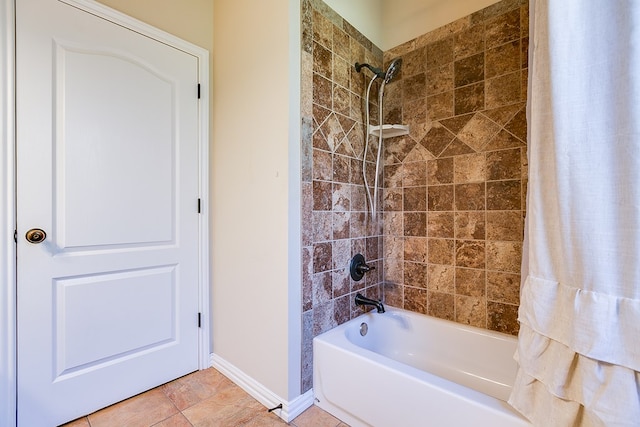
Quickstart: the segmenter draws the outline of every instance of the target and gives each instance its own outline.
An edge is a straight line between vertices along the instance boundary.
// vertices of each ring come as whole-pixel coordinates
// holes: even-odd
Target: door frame
[[[14,238],[16,227],[16,180],[15,149],[16,141],[15,82],[15,0],[0,0],[0,396],[7,396],[0,400],[0,425],[15,426],[17,422],[17,306],[16,245]],[[198,58],[198,73],[201,86],[199,112],[199,196],[202,201],[199,219],[199,310],[201,314],[201,325],[198,338],[198,352],[199,370],[210,366],[209,239],[209,51],[91,0],[58,0],[183,51]]]

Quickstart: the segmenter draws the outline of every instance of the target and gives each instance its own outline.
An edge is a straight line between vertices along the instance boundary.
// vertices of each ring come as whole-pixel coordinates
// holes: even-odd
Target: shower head
[[[363,67],[367,68],[371,71],[379,78],[385,78],[385,72],[379,68],[374,67],[369,64],[366,63],[362,64],[356,62],[355,65],[355,70],[359,73]]]
[[[399,71],[402,63],[402,59],[400,58],[396,58],[396,59],[392,61],[387,70],[384,77],[384,83],[386,84],[390,82],[395,76]]]

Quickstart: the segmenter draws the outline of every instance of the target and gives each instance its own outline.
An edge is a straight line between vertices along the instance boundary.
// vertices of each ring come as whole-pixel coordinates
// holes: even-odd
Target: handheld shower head
[[[363,179],[372,219],[375,221],[377,209],[376,206],[378,198],[378,190],[379,168],[381,161],[381,154],[383,151],[383,138],[382,125],[384,117],[383,110],[383,100],[385,87],[397,74],[400,70],[402,59],[397,57],[389,65],[386,71],[373,67],[368,64],[355,63],[355,70],[359,73],[364,66],[374,73],[374,75],[369,84],[366,93],[366,100],[365,104],[366,114],[366,131],[362,170]],[[364,161],[368,152],[369,140],[369,134],[373,135],[369,110],[371,88],[378,77],[383,80],[378,89],[378,117],[380,124],[378,128],[378,147],[376,159],[375,178],[373,189],[373,197],[369,185],[366,170],[367,161]],[[383,307],[379,307],[379,311],[384,311]]]
[[[396,59],[392,61],[387,70],[385,74],[384,79],[385,84],[389,83],[395,76],[399,71],[402,63],[402,59],[400,58],[396,58]]]

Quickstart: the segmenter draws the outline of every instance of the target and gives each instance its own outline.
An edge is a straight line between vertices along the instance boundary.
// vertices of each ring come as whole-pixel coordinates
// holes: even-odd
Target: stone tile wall
[[[527,91],[528,5],[526,0],[504,0],[384,53],[385,65],[398,56],[403,58],[401,77],[385,88],[385,123],[402,123],[411,125],[411,135],[385,140],[384,201],[384,220],[385,300],[388,304],[450,320],[516,335],[527,172],[525,107]]]
[[[358,290],[373,298],[383,298],[387,304],[447,319],[516,334],[526,181],[526,122],[525,111],[527,79],[528,13],[527,0],[505,0],[383,53],[354,28],[320,0],[302,0],[302,233],[303,329],[302,392],[312,387],[312,338],[360,314],[352,301]],[[401,72],[385,89],[384,122],[410,124],[410,135],[384,141],[384,179],[377,222],[370,219],[362,176],[364,144],[364,95],[371,73],[355,73],[354,62],[366,62],[378,67],[400,56],[403,60]],[[350,279],[347,268],[350,257],[361,252],[377,270],[358,283]],[[367,154],[368,181],[372,183],[377,142],[372,138],[373,146]],[[372,124],[377,124],[377,84],[372,92]]]
[[[381,215],[374,223],[368,214],[366,195],[362,176],[364,144],[364,111],[363,98],[369,74],[354,72],[355,62],[366,62],[378,67],[382,65],[382,52],[320,0],[303,0],[302,5],[302,172],[302,228],[303,332],[302,389],[304,393],[312,386],[312,338],[362,313],[354,306],[353,299],[358,291],[371,298],[382,299],[382,254]],[[367,274],[363,280],[356,282],[350,278],[348,268],[350,260],[357,253],[362,253],[375,270]],[[368,161],[367,172],[372,174],[375,166]]]

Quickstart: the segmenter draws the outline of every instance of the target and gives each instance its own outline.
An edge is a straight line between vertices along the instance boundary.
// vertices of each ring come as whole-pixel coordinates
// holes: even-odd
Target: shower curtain
[[[530,0],[531,32],[528,101],[529,139],[529,184],[519,317],[520,329],[516,358],[520,367],[509,402],[537,426],[640,426],[640,25],[640,0]]]

